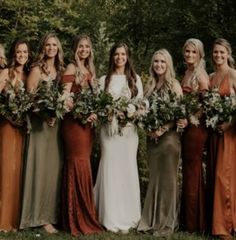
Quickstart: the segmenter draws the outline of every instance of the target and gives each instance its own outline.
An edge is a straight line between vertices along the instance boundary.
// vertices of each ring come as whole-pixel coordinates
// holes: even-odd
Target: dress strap
[[[75,80],[76,76],[73,74],[69,74],[71,75],[63,75],[62,80],[61,78],[61,82],[64,84],[65,83],[73,83]]]

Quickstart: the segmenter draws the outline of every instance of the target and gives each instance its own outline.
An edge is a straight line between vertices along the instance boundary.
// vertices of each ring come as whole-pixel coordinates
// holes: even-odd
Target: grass
[[[110,233],[111,232],[105,232],[100,234],[94,235],[83,236],[79,236],[79,238],[73,237],[69,234],[60,232],[61,233],[55,234],[47,234],[44,230],[40,229],[36,229],[32,230],[29,230],[21,231],[14,233],[0,233],[0,240],[6,239],[13,240],[73,240],[77,239],[82,240],[133,240],[153,240],[162,239],[162,240],[165,238],[160,238],[152,236],[153,235],[147,234],[138,233],[135,231],[133,231],[126,235]],[[169,237],[164,239],[171,240],[213,240],[214,238],[206,236],[194,234],[190,234],[185,232],[178,232]]]

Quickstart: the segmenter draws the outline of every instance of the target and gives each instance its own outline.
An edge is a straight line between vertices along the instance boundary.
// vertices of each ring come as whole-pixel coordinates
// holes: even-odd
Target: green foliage
[[[236,32],[236,25],[232,23],[236,22],[236,6],[233,0],[211,0],[207,1],[201,0],[196,1],[182,0],[81,0],[51,0],[53,1],[39,0],[35,1],[29,0],[0,0],[0,42],[5,43],[7,48],[14,39],[18,37],[23,37],[30,41],[32,46],[38,46],[38,42],[41,36],[50,31],[55,31],[58,35],[63,45],[67,62],[69,61],[71,44],[74,36],[83,33],[90,35],[94,44],[97,71],[99,76],[105,73],[107,66],[109,49],[113,43],[122,40],[128,43],[132,50],[136,68],[139,73],[147,72],[152,54],[159,48],[167,48],[171,53],[173,57],[178,75],[182,75],[184,70],[182,52],[182,47],[186,39],[192,37],[201,39],[204,43],[208,62],[208,70],[211,71],[210,60],[211,49],[213,40],[218,37],[224,37],[230,41],[235,51],[236,43],[234,40]]]

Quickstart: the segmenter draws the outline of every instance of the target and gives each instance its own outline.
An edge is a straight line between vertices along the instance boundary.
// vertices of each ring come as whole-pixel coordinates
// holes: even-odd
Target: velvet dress
[[[64,145],[64,149],[65,161],[63,182],[62,197],[62,221],[64,229],[70,231],[72,235],[76,236],[80,234],[87,234],[98,233],[103,230],[98,221],[93,196],[93,186],[90,159],[92,148],[94,133],[90,123],[82,125],[78,119],[74,119],[72,115],[67,114],[62,123],[62,133]],[[72,87],[71,92],[75,93],[82,90],[80,85],[75,83],[75,75],[65,75],[63,78],[63,83],[72,83]],[[87,82],[91,76],[89,73],[86,77]]]
[[[206,229],[206,220],[205,197],[206,188],[204,180],[204,171],[203,167],[204,153],[208,136],[208,132],[204,124],[204,121],[201,117],[199,126],[195,126],[190,123],[185,129],[182,136],[182,169],[183,175],[182,198],[181,215],[182,223],[185,229],[189,232],[204,232]],[[183,87],[183,93],[185,94],[189,93],[193,91],[190,87]]]

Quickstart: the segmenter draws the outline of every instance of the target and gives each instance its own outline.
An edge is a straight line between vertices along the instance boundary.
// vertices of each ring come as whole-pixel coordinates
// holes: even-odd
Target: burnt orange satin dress
[[[233,234],[236,228],[236,129],[235,125],[229,129],[225,131],[222,135],[216,133],[211,136],[210,155],[210,166],[212,166],[212,171],[215,171],[210,175],[212,176],[211,180],[214,180],[213,199],[212,226],[212,235],[226,235]],[[230,95],[230,86],[229,79],[228,75],[220,82],[219,90],[221,95]],[[211,82],[212,88],[214,87],[215,79],[213,78]]]
[[[62,122],[62,133],[64,144],[65,163],[63,184],[62,215],[63,227],[71,232],[72,235],[76,236],[81,233],[86,234],[98,233],[103,230],[98,221],[93,197],[93,190],[92,175],[90,161],[93,139],[93,130],[90,124],[81,125],[78,119],[74,119],[69,113]],[[81,86],[75,84],[75,75],[65,75],[63,78],[63,83],[73,83],[71,92],[77,92],[81,90]]]
[[[15,127],[7,120],[1,118],[0,121],[0,230],[10,231],[18,228],[19,224],[21,201],[22,169],[23,161],[23,136],[24,136],[22,128]]]
[[[197,127],[193,125],[189,125],[184,131],[182,138],[182,163],[183,179],[182,200],[181,215],[182,223],[185,229],[189,232],[204,232],[206,227],[205,204],[205,187],[203,175],[203,160],[204,156],[203,154],[208,136],[208,132],[204,124],[203,119],[200,119],[200,125]],[[193,91],[190,87],[183,87],[183,92],[186,94]]]

